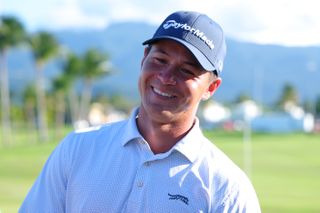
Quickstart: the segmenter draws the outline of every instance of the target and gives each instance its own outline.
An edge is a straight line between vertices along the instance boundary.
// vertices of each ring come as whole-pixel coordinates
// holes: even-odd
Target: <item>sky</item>
[[[105,28],[110,24],[115,22],[130,21],[142,21],[157,25],[168,15],[177,10],[192,10],[205,13],[220,24],[224,30],[227,37],[243,41],[253,42],[263,44],[275,44],[287,46],[320,46],[320,17],[318,0],[163,0],[159,1],[145,0],[29,0],[25,1],[19,0],[0,0],[0,15],[15,15],[26,26],[27,30],[33,31],[41,29],[53,30],[68,29],[95,28]]]

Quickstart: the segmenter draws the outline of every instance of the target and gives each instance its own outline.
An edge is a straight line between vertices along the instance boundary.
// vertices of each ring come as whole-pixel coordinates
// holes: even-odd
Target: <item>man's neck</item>
[[[154,154],[163,153],[168,151],[180,140],[190,131],[194,123],[194,119],[184,120],[180,122],[161,123],[154,121],[148,117],[141,114],[137,119],[137,125],[140,133],[147,141],[150,147]]]

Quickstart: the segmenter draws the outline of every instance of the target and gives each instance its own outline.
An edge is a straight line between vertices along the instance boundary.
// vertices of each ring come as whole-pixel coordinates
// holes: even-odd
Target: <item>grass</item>
[[[261,206],[263,212],[279,212],[283,213],[288,212],[299,212],[307,213],[320,212],[320,157],[319,153],[320,149],[320,135],[316,135],[299,133],[293,134],[278,134],[274,135],[264,134],[252,134],[251,141],[252,156],[251,160],[252,164],[250,176],[259,198]],[[17,136],[19,139],[15,146],[0,148],[0,213],[7,213],[16,212],[47,158],[57,144],[60,139],[56,139],[48,143],[33,143],[25,132]],[[215,131],[213,132],[204,132],[211,140],[237,163],[242,168],[244,168],[244,160],[243,153],[244,147],[242,142],[243,138],[242,133],[231,133]]]
[[[46,160],[57,144],[61,140],[62,136],[57,136],[56,132],[51,131],[49,132],[51,140],[45,143],[37,142],[37,134],[33,131],[22,129],[24,130],[19,129],[19,132],[15,131],[12,137],[12,142],[15,143],[5,147],[0,144],[0,213],[12,213],[17,212],[20,205],[37,176],[41,170]],[[71,128],[65,128],[62,134],[66,134]],[[0,136],[0,142],[1,140],[1,134]]]
[[[32,145],[24,147],[1,149],[0,152],[0,207],[1,213],[12,212],[17,212],[17,209],[19,206],[34,180],[37,175],[41,169],[45,161],[49,154],[54,148],[54,144],[50,144]]]
[[[253,134],[251,138],[252,150],[252,167],[250,176],[259,198],[261,206],[263,212],[304,212],[320,212],[320,205],[319,201],[320,195],[320,157],[319,153],[320,149],[320,135],[309,135],[301,133],[277,135],[259,134]],[[227,153],[240,167],[244,168],[244,160],[243,153],[244,147],[241,134],[212,133],[208,132],[207,135],[215,141],[215,144]]]

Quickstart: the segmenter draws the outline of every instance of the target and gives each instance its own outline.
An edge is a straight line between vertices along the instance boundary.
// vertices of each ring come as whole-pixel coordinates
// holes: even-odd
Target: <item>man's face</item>
[[[141,108],[150,116],[160,122],[168,122],[177,121],[195,115],[198,105],[201,100],[209,97],[217,87],[213,85],[215,81],[212,73],[204,70],[199,64],[192,54],[182,45],[172,40],[161,40],[153,44],[150,49],[146,49],[142,62],[142,69],[139,81],[139,89],[141,97]]]

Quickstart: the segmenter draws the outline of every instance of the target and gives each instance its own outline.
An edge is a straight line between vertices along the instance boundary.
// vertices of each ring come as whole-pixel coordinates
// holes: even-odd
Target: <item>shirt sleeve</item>
[[[19,210],[19,213],[56,212],[65,212],[65,207],[67,179],[67,172],[69,167],[70,161],[67,157],[67,148],[68,140],[70,140],[70,134],[59,144],[51,154],[44,166],[40,174],[36,180],[33,185],[22,204]]]
[[[238,182],[232,184],[225,194],[224,198],[222,202],[214,212],[225,213],[261,213],[261,211],[258,199],[255,191],[249,179],[244,175],[240,175],[239,177],[238,175]]]

